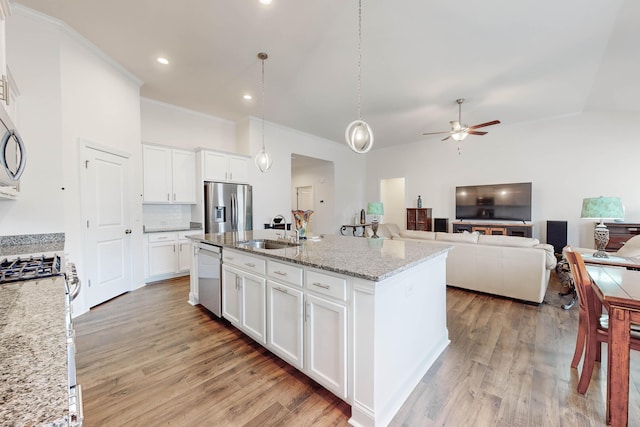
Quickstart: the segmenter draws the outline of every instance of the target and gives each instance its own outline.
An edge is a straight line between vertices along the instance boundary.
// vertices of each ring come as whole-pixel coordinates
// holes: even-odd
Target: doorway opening
[[[291,157],[291,206],[297,209],[314,211],[308,224],[307,233],[312,234],[335,233],[335,197],[334,193],[335,181],[334,162],[324,160],[293,153]]]
[[[405,177],[398,178],[382,179],[380,181],[380,199],[384,207],[384,223],[392,223],[396,224],[401,228],[406,228],[405,207]]]

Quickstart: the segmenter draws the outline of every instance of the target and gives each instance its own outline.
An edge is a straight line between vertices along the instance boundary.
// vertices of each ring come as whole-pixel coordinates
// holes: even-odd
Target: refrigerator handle
[[[237,203],[236,194],[232,194],[231,197],[231,222],[232,230],[237,231]]]

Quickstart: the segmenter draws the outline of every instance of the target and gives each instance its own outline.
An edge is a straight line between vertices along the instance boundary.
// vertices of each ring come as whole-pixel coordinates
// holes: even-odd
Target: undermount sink
[[[251,240],[240,242],[237,244],[242,247],[247,247],[261,249],[280,249],[299,246],[299,244],[289,242],[272,240],[264,239],[254,239],[256,240]]]

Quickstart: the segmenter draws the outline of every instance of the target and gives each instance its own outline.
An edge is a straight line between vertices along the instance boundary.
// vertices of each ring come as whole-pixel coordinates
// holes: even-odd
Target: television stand
[[[504,223],[498,222],[472,222],[467,220],[465,221],[457,221],[453,222],[453,233],[460,233],[465,231],[470,232],[479,232],[480,234],[495,235],[502,235],[524,237],[533,237],[533,224]]]

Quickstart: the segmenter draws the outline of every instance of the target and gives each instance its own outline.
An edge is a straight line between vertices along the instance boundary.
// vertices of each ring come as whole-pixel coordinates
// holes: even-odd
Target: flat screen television
[[[526,183],[515,183],[486,185],[464,186],[456,187],[456,219],[461,220],[506,220],[531,221],[531,208],[532,182]]]

